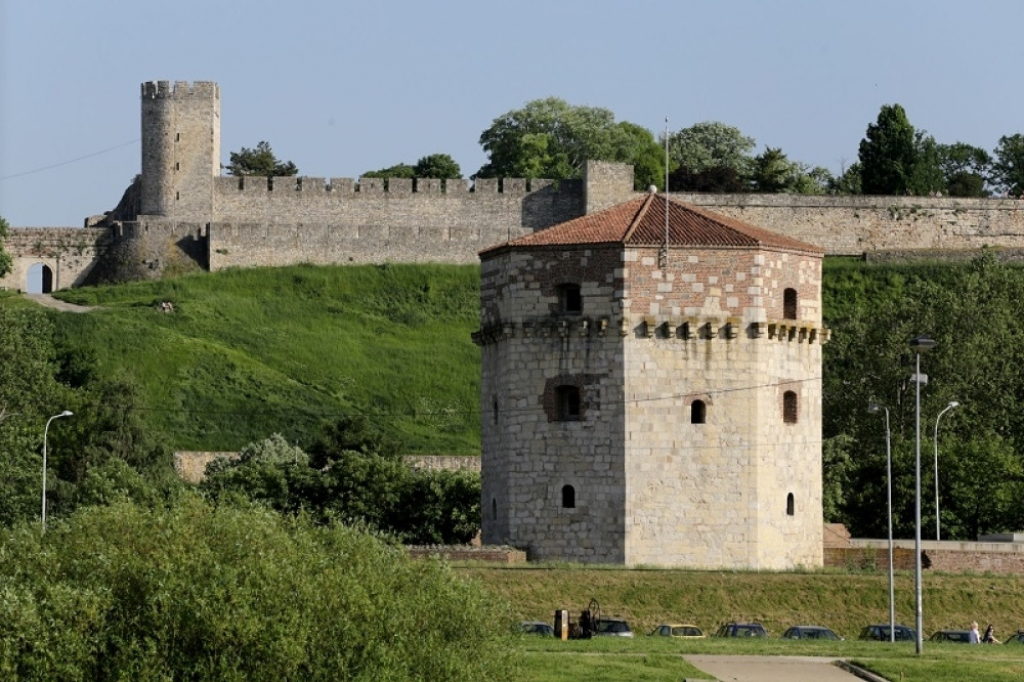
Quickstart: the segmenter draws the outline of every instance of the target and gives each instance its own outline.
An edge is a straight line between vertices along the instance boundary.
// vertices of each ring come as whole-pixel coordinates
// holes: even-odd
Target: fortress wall
[[[218,177],[214,185],[218,219],[210,228],[209,258],[211,271],[234,266],[277,266],[301,263],[331,264],[338,263],[423,262],[476,263],[478,250],[581,215],[584,207],[581,181],[534,181],[531,186],[523,179],[479,180],[471,192],[464,181],[450,181],[443,192],[439,182],[388,181],[367,178],[358,184],[352,179],[292,178],[282,179]]]
[[[13,270],[0,280],[0,287],[27,291],[29,270],[33,265],[41,263],[49,267],[53,274],[53,290],[79,286],[85,282],[99,258],[108,248],[111,237],[110,228],[12,228],[4,245],[13,258]]]
[[[866,196],[824,196],[745,194],[714,194],[672,193],[679,200],[748,222],[766,229],[820,246],[830,255],[859,255],[874,251],[918,251],[924,249],[978,249],[985,247],[1024,248],[1024,201],[1016,199],[994,199]]]

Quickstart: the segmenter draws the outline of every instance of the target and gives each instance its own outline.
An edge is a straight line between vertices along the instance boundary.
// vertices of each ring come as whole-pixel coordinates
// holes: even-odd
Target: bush
[[[21,525],[0,534],[0,677],[6,680],[453,680],[510,679],[518,670],[504,638],[511,620],[477,585],[458,578],[441,563],[409,560],[402,550],[357,530],[338,525],[316,526],[304,517],[290,518],[265,510],[210,505],[188,497],[170,510],[149,510],[127,503],[83,509],[51,526],[43,536],[36,526]]]

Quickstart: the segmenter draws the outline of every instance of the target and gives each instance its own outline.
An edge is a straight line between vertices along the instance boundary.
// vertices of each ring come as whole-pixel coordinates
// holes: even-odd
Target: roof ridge
[[[650,192],[643,202],[626,231],[622,238],[622,242],[628,242],[646,214],[652,202],[654,194]]]

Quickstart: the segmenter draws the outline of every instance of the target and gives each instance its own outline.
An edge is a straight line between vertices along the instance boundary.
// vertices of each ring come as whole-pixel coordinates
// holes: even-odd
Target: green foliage
[[[843,171],[838,177],[832,178],[827,181],[827,190],[829,194],[848,195],[855,195],[862,194],[862,170],[859,162],[855,162],[848,168]]]
[[[13,266],[13,262],[12,258],[5,248],[5,242],[9,235],[9,226],[6,220],[0,216],[0,278],[10,273]]]
[[[670,135],[670,157],[675,165],[692,173],[697,174],[717,168],[731,169],[739,177],[747,176],[752,159],[750,155],[756,144],[754,138],[744,136],[738,128],[714,121],[709,121],[696,124]]]
[[[945,489],[942,524],[949,529],[949,539],[974,539],[978,530],[1014,530],[1021,520],[1005,501],[1020,494],[1021,447],[1024,443],[1024,389],[1024,330],[1017,303],[1024,294],[1024,273],[1019,266],[999,264],[989,254],[967,264],[892,266],[827,267],[823,292],[826,323],[834,332],[824,350],[823,429],[826,439],[845,434],[855,439],[853,450],[871,454],[856,458],[840,515],[856,536],[877,536],[884,530],[885,431],[879,416],[866,414],[867,404],[877,401],[891,409],[895,524],[900,537],[912,533],[913,465],[915,414],[915,384],[907,379],[915,372],[916,358],[908,346],[908,340],[921,333],[936,339],[936,349],[922,357],[922,371],[931,378],[922,391],[922,424],[925,435],[949,400],[957,400],[962,406],[942,421],[942,442],[951,444],[950,457],[971,457],[971,447],[985,466],[971,467],[949,460],[940,473],[940,487]],[[993,508],[982,519],[961,496],[969,490]],[[934,526],[934,509],[924,508],[925,523]]]
[[[864,194],[885,195],[903,195],[912,189],[917,151],[914,131],[901,104],[882,106],[876,122],[868,126],[865,138],[860,142],[859,155],[861,170],[861,186]]]
[[[1013,196],[1024,196],[1024,135],[1018,133],[1010,136],[1002,136],[995,151],[996,159],[992,166],[992,182],[1003,191]]]
[[[304,509],[320,522],[338,519],[388,533],[409,544],[455,544],[468,542],[480,526],[480,480],[478,475],[452,472],[417,472],[410,469],[399,456],[399,444],[375,428],[363,417],[347,417],[326,426],[308,455],[276,434],[267,440],[246,446],[237,460],[220,459],[211,464],[201,488],[216,500],[241,497],[283,512],[294,513]]]
[[[363,414],[378,428],[401,442],[402,453],[479,453],[479,351],[469,336],[479,323],[479,268],[474,266],[392,265],[250,269],[186,276],[154,282],[77,289],[60,293],[64,298],[101,307],[88,315],[52,315],[65,349],[78,348],[82,358],[95,358],[95,373],[101,377],[126,376],[138,389],[139,416],[146,431],[163,434],[175,449],[236,451],[275,432],[308,447],[323,424],[346,414]],[[174,315],[161,314],[152,304],[165,299],[174,302]]]
[[[390,178],[411,179],[417,177],[414,167],[404,163],[400,163],[396,165],[374,171],[368,171],[361,174],[361,178]]]
[[[583,164],[588,160],[614,161],[633,164],[635,168],[635,187],[642,188],[658,180],[663,169],[657,144],[652,134],[642,127],[623,122],[616,123],[610,110],[595,107],[571,105],[557,97],[530,101],[522,109],[512,110],[495,119],[490,127],[481,134],[479,141],[490,159],[473,177],[510,177],[565,179],[581,177]]]
[[[830,176],[824,168],[807,169],[806,165],[790,161],[780,148],[768,148],[751,161],[749,180],[753,191],[763,193],[823,194]]]
[[[448,154],[433,154],[420,158],[414,166],[415,177],[421,178],[458,179],[462,177],[462,173],[458,163]]]
[[[974,197],[982,197],[990,195],[986,186],[986,178],[991,174],[992,157],[986,150],[960,142],[949,145],[938,145],[939,164],[945,178],[946,192],[949,196]]]
[[[0,674],[4,679],[32,681],[181,680],[502,680],[516,677],[517,662],[504,634],[510,628],[510,617],[481,589],[433,561],[410,561],[401,550],[365,534],[339,525],[316,526],[306,519],[226,506],[216,508],[188,499],[166,510],[147,510],[124,503],[84,510],[48,528],[45,534],[24,526],[0,534]]]
[[[284,162],[277,159],[267,141],[260,141],[255,148],[251,149],[243,147],[239,152],[230,152],[230,162],[225,168],[230,176],[295,176],[298,172],[297,166],[290,161]]]

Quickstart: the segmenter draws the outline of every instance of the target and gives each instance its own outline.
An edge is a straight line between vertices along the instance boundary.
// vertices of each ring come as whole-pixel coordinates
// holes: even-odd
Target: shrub
[[[35,526],[21,525],[0,534],[0,675],[6,680],[303,680],[479,680],[515,678],[517,668],[503,634],[509,630],[510,617],[475,584],[459,578],[439,562],[410,560],[400,549],[354,529],[338,525],[318,526],[302,516],[291,518],[265,510],[212,505],[188,497],[170,510],[144,509],[126,502],[104,507],[85,508],[52,525],[43,536]]]

